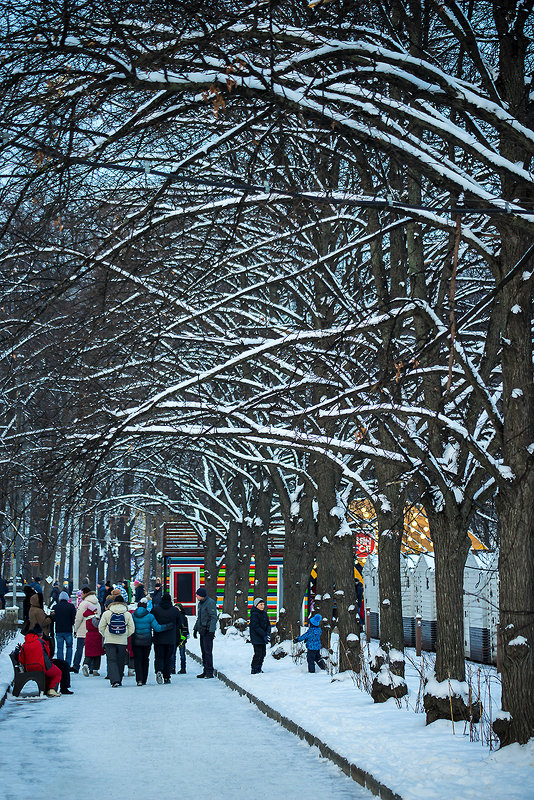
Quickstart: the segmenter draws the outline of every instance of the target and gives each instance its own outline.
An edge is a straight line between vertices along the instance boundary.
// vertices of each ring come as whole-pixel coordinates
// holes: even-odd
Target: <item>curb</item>
[[[216,677],[241,696],[245,696],[264,714],[301,739],[306,741],[312,747],[316,747],[319,751],[321,756],[328,759],[337,766],[348,776],[363,787],[384,800],[402,800],[401,795],[392,791],[389,787],[379,781],[371,774],[350,761],[314,735],[264,702],[229,678],[219,670],[213,669]],[[187,649],[187,653],[192,659],[201,664],[202,660],[199,656]]]

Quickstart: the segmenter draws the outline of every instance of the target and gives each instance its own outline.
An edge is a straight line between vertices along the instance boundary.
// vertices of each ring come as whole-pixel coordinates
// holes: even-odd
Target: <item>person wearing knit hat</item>
[[[251,674],[257,674],[262,672],[262,667],[266,652],[266,647],[271,639],[271,624],[265,606],[265,601],[261,598],[256,598],[253,603],[250,613],[249,632],[251,644],[253,645],[254,653],[251,664]]]
[[[315,664],[317,663],[322,670],[326,670],[326,663],[320,654],[321,644],[321,632],[320,625],[322,618],[320,614],[316,614],[309,619],[309,626],[306,632],[300,636],[293,639],[294,643],[304,641],[306,645],[307,651],[308,673],[315,673]]]
[[[68,592],[62,591],[54,608],[54,625],[58,659],[63,659],[64,655],[64,648],[66,648],[65,659],[69,667],[71,667],[73,647],[73,627],[75,619],[76,611],[74,604],[70,602]]]
[[[215,601],[207,595],[205,587],[201,586],[196,591],[198,603],[197,619],[193,631],[193,635],[195,639],[200,634],[200,643],[202,655],[203,670],[196,678],[213,678],[213,643],[217,621],[217,609]]]

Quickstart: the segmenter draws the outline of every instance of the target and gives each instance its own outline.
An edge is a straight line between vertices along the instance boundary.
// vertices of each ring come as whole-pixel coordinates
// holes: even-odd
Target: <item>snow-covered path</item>
[[[303,796],[312,800],[327,797],[336,800],[370,800],[371,796],[313,749],[276,724],[218,680],[196,680],[197,666],[190,663],[191,673],[173,676],[171,685],[156,685],[153,672],[146,687],[136,687],[134,678],[125,678],[122,688],[113,690],[104,678],[73,676],[74,695],[34,702],[7,701],[0,711],[0,800],[69,800],[86,797],[138,797],[147,800],[162,798],[169,800],[268,800]]]

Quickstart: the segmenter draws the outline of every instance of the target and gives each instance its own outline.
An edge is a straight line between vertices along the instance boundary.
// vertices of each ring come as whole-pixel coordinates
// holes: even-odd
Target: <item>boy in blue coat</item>
[[[322,619],[320,614],[315,614],[309,621],[309,626],[306,632],[293,640],[295,643],[304,641],[306,645],[307,651],[308,673],[315,673],[315,664],[317,663],[320,668],[326,670],[326,663],[320,654],[321,644],[321,635],[320,624]]]

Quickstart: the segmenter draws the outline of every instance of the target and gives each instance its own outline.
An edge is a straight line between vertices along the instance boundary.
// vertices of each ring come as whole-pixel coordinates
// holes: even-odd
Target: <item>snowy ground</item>
[[[310,800],[371,800],[372,796],[299,739],[268,718],[217,680],[196,680],[197,665],[190,661],[188,674],[172,676],[172,685],[156,685],[153,672],[146,687],[136,687],[134,678],[126,678],[121,689],[112,689],[104,678],[73,676],[74,695],[37,701],[6,701],[0,712],[0,800],[70,800],[74,797],[139,797],[149,800],[164,797],[168,800],[268,800],[304,796]],[[11,677],[6,648],[0,656],[0,690]]]
[[[214,645],[214,665],[235,682],[319,738],[343,756],[367,771],[406,800],[475,800],[501,797],[507,800],[534,800],[534,740],[525,746],[513,745],[495,753],[479,742],[471,742],[463,723],[455,723],[453,735],[450,722],[440,721],[426,727],[424,714],[413,712],[417,680],[409,679],[410,694],[407,707],[398,708],[394,700],[376,706],[369,695],[357,688],[349,675],[342,681],[334,681],[325,673],[308,674],[305,661],[298,665],[289,656],[277,662],[269,654],[264,665],[264,674],[250,675],[251,646],[238,636],[224,636],[217,634]],[[198,640],[190,639],[187,646],[199,653]]]

